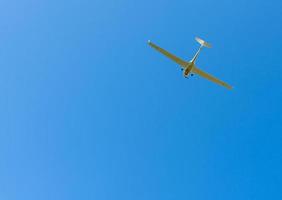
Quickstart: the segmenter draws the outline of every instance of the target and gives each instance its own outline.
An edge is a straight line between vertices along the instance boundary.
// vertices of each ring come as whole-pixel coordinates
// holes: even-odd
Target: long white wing
[[[158,46],[149,41],[148,42],[148,43],[151,47],[155,49],[164,55],[172,60],[178,64],[183,67],[185,67],[185,65],[189,64],[176,56],[172,54]]]
[[[195,66],[192,68],[192,72],[197,74],[209,80],[222,86],[227,88],[228,89],[232,89],[232,86],[231,86],[224,82],[220,80],[205,72],[201,70]]]

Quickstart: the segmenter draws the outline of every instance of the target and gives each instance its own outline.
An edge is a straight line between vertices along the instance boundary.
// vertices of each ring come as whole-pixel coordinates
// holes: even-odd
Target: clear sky
[[[176,0],[172,1],[94,0],[11,0],[0,2],[0,191],[0,199],[7,200],[25,199],[30,200],[76,200],[80,199],[111,200],[231,200],[246,199],[251,200],[282,199],[282,88],[282,30],[281,1],[249,0]],[[214,48],[202,50],[197,63],[199,67],[234,86],[234,90],[230,91],[197,76],[185,80],[178,66],[146,45],[148,39],[184,59],[190,60],[199,46],[193,38],[199,36],[212,44]]]

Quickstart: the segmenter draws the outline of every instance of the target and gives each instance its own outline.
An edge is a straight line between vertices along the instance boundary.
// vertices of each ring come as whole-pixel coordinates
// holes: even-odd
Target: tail
[[[197,37],[195,38],[197,42],[201,44],[201,46],[204,46],[208,48],[211,48],[211,44],[208,43],[201,39]]]

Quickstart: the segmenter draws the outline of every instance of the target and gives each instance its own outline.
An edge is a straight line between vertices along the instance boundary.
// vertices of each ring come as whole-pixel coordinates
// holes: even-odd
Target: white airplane
[[[211,45],[203,40],[197,37],[196,36],[196,41],[201,45],[200,47],[191,61],[185,61],[179,58],[165,50],[154,44],[149,40],[148,43],[149,45],[164,55],[171,59],[175,62],[180,65],[181,69],[183,70],[183,74],[186,79],[191,73],[191,75],[192,77],[194,73],[199,75],[211,81],[227,88],[228,89],[232,89],[232,86],[231,86],[226,83],[222,81],[203,71],[196,67],[195,62],[202,48],[205,47],[211,48]]]

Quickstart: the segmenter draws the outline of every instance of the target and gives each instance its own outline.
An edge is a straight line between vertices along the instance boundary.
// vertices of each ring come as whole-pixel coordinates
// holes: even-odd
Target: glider
[[[191,74],[192,77],[194,75],[192,74],[197,74],[215,83],[227,88],[228,89],[232,89],[232,86],[231,86],[224,82],[207,73],[196,67],[195,62],[197,59],[199,55],[199,54],[203,47],[211,48],[211,45],[203,40],[197,37],[196,36],[196,40],[200,45],[200,46],[194,57],[193,57],[191,61],[185,61],[178,57],[172,54],[153,43],[149,40],[148,43],[150,46],[158,51],[178,64],[180,65],[183,72],[183,76],[186,78]]]

